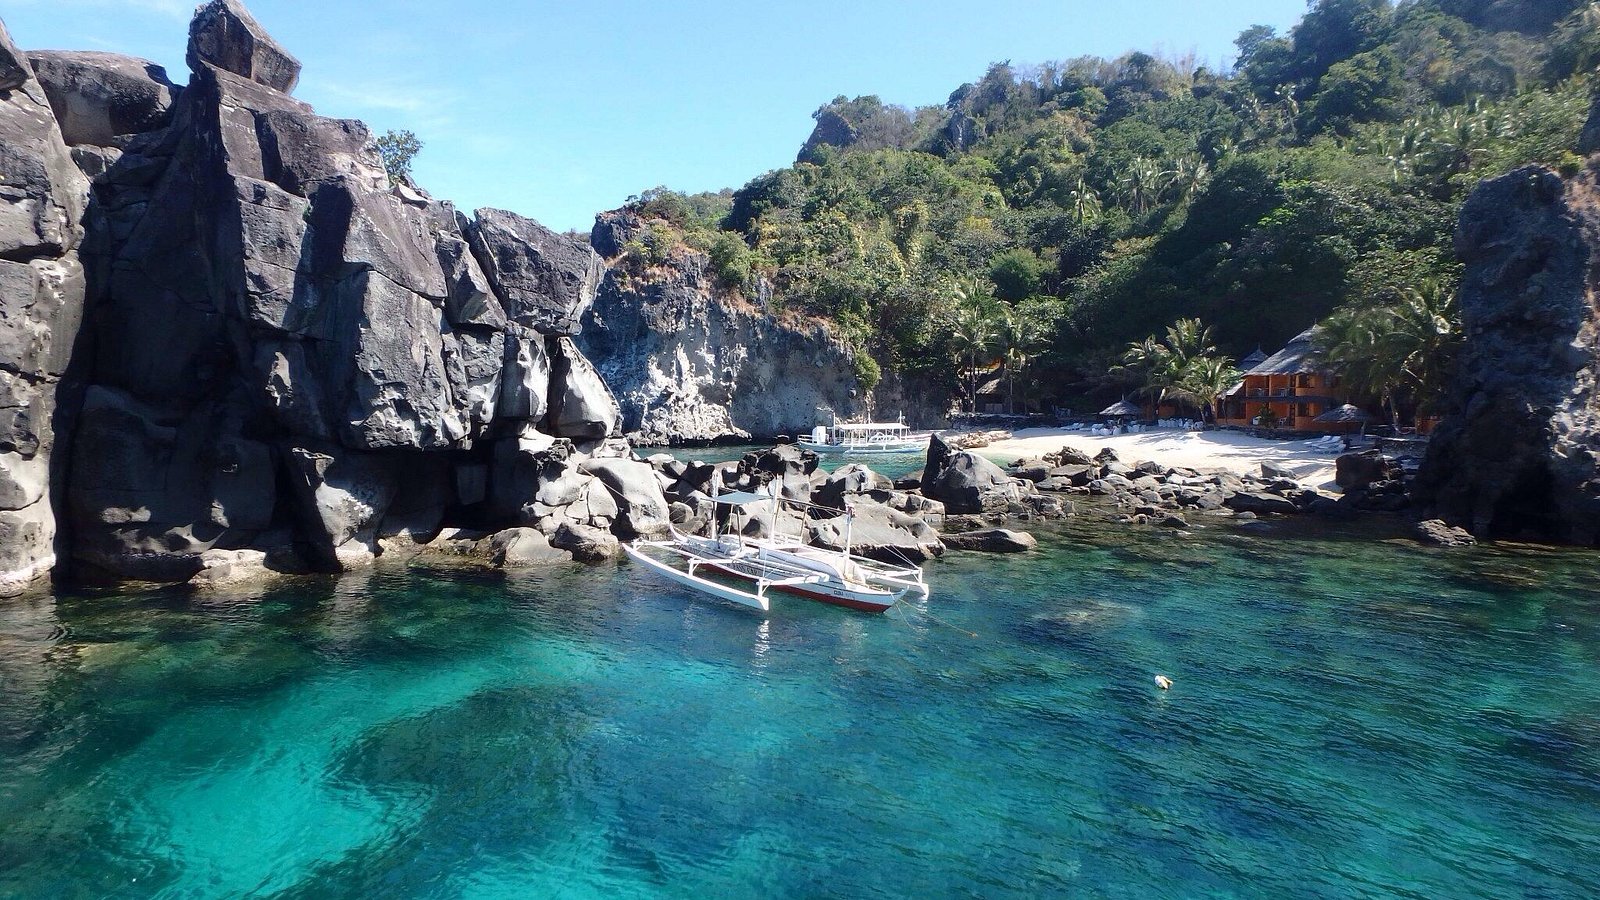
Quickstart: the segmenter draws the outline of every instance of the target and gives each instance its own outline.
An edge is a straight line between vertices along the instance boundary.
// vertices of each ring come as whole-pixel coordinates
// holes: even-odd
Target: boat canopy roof
[[[714,499],[717,503],[733,506],[744,506],[764,502],[769,502],[775,499],[771,494],[761,494],[743,491],[731,491],[716,495]]]
[[[835,430],[844,431],[909,430],[909,426],[902,423],[896,422],[892,423],[843,423],[832,426]]]

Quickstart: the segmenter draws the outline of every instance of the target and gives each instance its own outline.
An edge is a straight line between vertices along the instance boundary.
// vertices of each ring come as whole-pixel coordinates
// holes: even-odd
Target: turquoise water
[[[876,618],[794,599],[764,617],[665,588],[629,565],[508,576],[402,567],[288,584],[250,598],[180,594],[46,598],[0,606],[0,895],[24,897],[417,896],[442,897],[1037,897],[1580,897],[1600,895],[1600,603],[1594,554],[1525,550],[1455,553],[1299,531],[1309,523],[1180,534],[1116,530],[1084,519],[1044,538],[1043,552],[1015,557],[951,556],[929,568],[936,592],[927,607]],[[1168,693],[1151,684],[1158,671],[1176,680]]]

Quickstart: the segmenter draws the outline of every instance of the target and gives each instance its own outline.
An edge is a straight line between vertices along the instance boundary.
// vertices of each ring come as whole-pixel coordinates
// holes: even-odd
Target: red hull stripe
[[[829,604],[866,612],[886,612],[893,602],[887,605],[854,600],[820,592],[812,591],[797,585],[773,586],[770,590],[792,594]],[[733,571],[713,564],[705,566],[723,575],[746,581],[753,582],[757,580],[745,574]]]

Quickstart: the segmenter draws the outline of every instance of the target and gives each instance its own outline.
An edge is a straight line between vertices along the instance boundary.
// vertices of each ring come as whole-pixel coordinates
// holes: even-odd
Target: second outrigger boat
[[[913,565],[894,566],[849,553],[852,512],[847,507],[844,548],[838,552],[807,545],[797,537],[748,538],[734,531],[706,536],[684,534],[673,528],[669,539],[636,541],[623,547],[629,558],[671,581],[715,597],[765,611],[770,610],[770,593],[777,592],[863,611],[883,612],[907,597],[926,598],[929,593],[921,568]],[[729,518],[755,504],[772,503],[819,509],[808,504],[750,492],[730,492],[713,498],[718,505],[730,507]]]
[[[818,453],[866,454],[900,454],[926,451],[929,444],[930,433],[914,433],[903,421],[889,422],[839,423],[835,415],[829,425],[816,425],[808,439],[803,438],[795,442],[801,447]]]

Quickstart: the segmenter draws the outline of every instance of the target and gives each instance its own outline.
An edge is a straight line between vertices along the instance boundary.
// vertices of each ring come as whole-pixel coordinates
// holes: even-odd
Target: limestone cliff
[[[0,503],[4,571],[13,583],[50,566],[50,504],[43,498],[49,464],[51,402],[83,309],[85,322],[76,365],[81,385],[69,465],[54,478],[76,563],[117,576],[171,581],[195,577],[219,554],[251,553],[290,568],[355,565],[395,542],[426,540],[451,523],[493,529],[526,525],[554,537],[564,526],[638,531],[627,509],[650,507],[649,484],[609,488],[585,466],[594,457],[619,456],[617,402],[572,341],[599,285],[602,264],[588,247],[511,213],[482,209],[472,218],[387,175],[363,123],[325,118],[289,95],[301,67],[236,0],[214,0],[197,10],[189,34],[190,83],[179,90],[157,66],[114,54],[35,53],[38,75],[7,40],[0,52],[0,153],[7,154],[0,270],[4,283],[0,380],[7,410]],[[95,176],[87,208],[81,171]]]
[[[705,255],[681,249],[660,266],[636,272],[625,266],[612,267],[606,274],[578,341],[622,403],[623,428],[643,443],[662,444],[730,438],[763,437],[811,429],[818,407],[831,407],[842,417],[865,412],[864,393],[855,374],[854,351],[820,323],[776,318],[765,311],[759,297],[754,302],[715,288]],[[600,215],[591,239],[594,247],[614,260],[641,223],[627,212]]]
[[[0,595],[11,594],[55,565],[56,520],[51,496],[52,474],[58,467],[54,420],[60,413],[57,394],[71,359],[83,307],[84,277],[75,252],[83,236],[79,223],[86,203],[87,182],[79,172],[52,113],[44,86],[0,23]]]
[[[1592,157],[1586,171],[1568,180],[1542,167],[1527,167],[1482,184],[1465,203],[1456,239],[1456,250],[1466,266],[1459,298],[1466,340],[1457,383],[1448,400],[1445,423],[1435,434],[1415,488],[1419,499],[1446,520],[1466,525],[1478,536],[1524,536],[1592,544],[1600,543],[1600,334],[1600,159]]]

